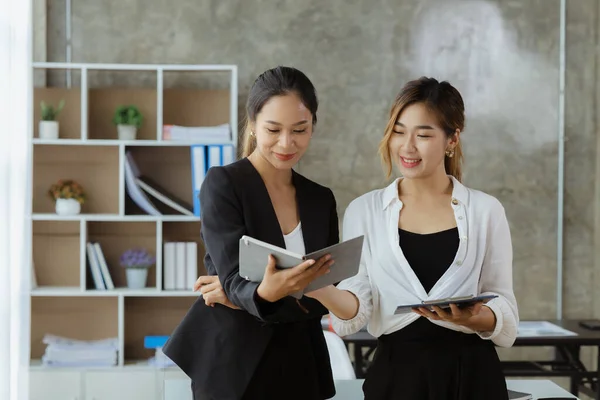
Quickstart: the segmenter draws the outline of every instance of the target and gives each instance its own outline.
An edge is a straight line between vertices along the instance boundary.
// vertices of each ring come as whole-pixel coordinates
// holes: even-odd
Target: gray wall
[[[321,103],[318,129],[310,150],[299,167],[300,172],[332,188],[338,199],[340,216],[351,199],[385,184],[376,151],[393,97],[405,81],[426,74],[451,81],[464,95],[467,107],[467,127],[462,137],[466,150],[466,184],[498,196],[506,208],[513,235],[515,288],[522,318],[554,318],[556,311],[557,172],[559,99],[559,0],[497,1],[349,0],[212,1],[206,0],[76,0],[72,6],[73,61],[139,63],[230,63],[239,65],[240,118],[250,84],[261,71],[279,64],[293,65],[305,71],[317,86]],[[600,273],[594,251],[600,245],[600,204],[598,168],[597,99],[597,59],[599,0],[572,0],[568,2],[567,43],[565,213],[565,293],[564,316],[570,318],[600,316]],[[63,61],[65,52],[65,1],[51,0],[47,6],[47,15],[36,13],[37,39],[46,43],[35,50],[38,60]],[[60,84],[60,75],[53,82]]]

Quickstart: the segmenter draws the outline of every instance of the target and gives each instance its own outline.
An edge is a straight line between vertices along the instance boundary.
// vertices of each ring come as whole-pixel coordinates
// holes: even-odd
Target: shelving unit
[[[237,67],[233,65],[165,65],[58,63],[39,62],[32,65],[38,77],[44,70],[50,75],[60,71],[73,74],[74,87],[33,87],[33,145],[32,180],[33,199],[31,210],[32,235],[31,239],[32,261],[38,286],[31,289],[31,369],[44,369],[39,360],[46,349],[41,340],[46,333],[84,340],[118,337],[119,343],[119,363],[115,368],[145,368],[141,363],[153,355],[142,347],[146,335],[169,335],[199,295],[191,290],[163,290],[163,246],[166,241],[193,241],[198,243],[198,274],[204,273],[203,258],[204,252],[200,237],[201,220],[197,217],[182,215],[148,215],[131,206],[125,186],[125,153],[131,151],[141,171],[177,197],[192,203],[192,189],[190,144],[232,144],[237,154]],[[146,289],[126,289],[125,271],[117,264],[122,251],[134,246],[144,247],[156,256],[156,265],[149,270]],[[82,185],[88,197],[79,214],[74,216],[55,215],[53,202],[47,195],[48,188],[59,179],[74,179]],[[162,140],[163,124],[190,126],[213,126],[226,123],[230,125],[232,133],[229,142],[191,142]],[[111,121],[116,107],[122,104],[137,104],[144,117],[143,127],[138,131],[138,140],[118,141],[116,128]],[[98,290],[93,287],[86,251],[87,241],[100,242],[116,290]],[[65,107],[57,119],[60,124],[59,140],[39,139],[40,100],[55,105],[65,98]],[[228,89],[206,85],[190,85],[189,74],[227,74]],[[183,86],[181,74],[186,76]]]

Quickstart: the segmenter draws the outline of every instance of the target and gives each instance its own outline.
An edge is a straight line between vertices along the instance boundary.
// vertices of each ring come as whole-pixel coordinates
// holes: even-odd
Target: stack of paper
[[[113,366],[117,364],[118,354],[118,338],[111,338],[100,340],[88,341],[76,340],[48,334],[43,337],[43,343],[48,344],[42,359],[43,364],[49,366],[75,367],[86,366]]]
[[[163,125],[163,140],[178,141],[189,141],[199,143],[217,143],[221,142],[225,143],[231,141],[231,131],[229,123],[225,123],[217,126],[198,126],[192,127],[173,125]]]
[[[157,367],[171,367],[176,365],[175,363],[164,354],[161,347],[155,349],[155,356],[151,357],[148,361],[148,365],[151,365]]]

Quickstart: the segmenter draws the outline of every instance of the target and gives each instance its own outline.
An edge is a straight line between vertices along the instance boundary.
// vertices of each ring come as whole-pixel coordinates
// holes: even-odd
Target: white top
[[[305,255],[305,248],[301,226],[300,222],[293,231],[288,234],[283,234],[284,238],[286,249],[301,255]]]
[[[332,315],[332,324],[335,331],[342,336],[355,333],[368,324],[368,332],[377,337],[397,331],[421,317],[415,313],[394,315],[395,308],[400,305],[418,303],[422,301],[459,296],[485,294],[495,294],[499,296],[486,304],[496,315],[496,329],[492,332],[476,332],[466,327],[443,321],[430,321],[436,324],[458,331],[477,334],[501,347],[511,347],[516,338],[519,319],[517,303],[513,291],[512,268],[512,248],[510,231],[504,208],[497,199],[480,191],[467,188],[451,176],[453,183],[452,202],[460,238],[460,242],[454,261],[428,294],[405,258],[399,245],[398,217],[403,205],[397,194],[398,178],[386,188],[372,191],[352,201],[345,212],[343,224],[343,241],[365,234],[359,274],[340,283],[337,288],[349,290],[356,295],[360,303],[358,314],[350,320],[342,320]]]

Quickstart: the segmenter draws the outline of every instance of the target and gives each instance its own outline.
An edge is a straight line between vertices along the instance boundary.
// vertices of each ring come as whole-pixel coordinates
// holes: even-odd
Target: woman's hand
[[[277,269],[275,258],[269,254],[268,262],[263,279],[258,288],[257,293],[260,298],[270,302],[274,302],[295,292],[302,290],[315,279],[329,272],[329,267],[335,262],[330,259],[330,255],[326,255],[316,260],[308,260],[292,268],[281,269]]]
[[[213,307],[216,304],[221,304],[233,309],[241,309],[234,305],[227,297],[217,276],[200,276],[194,285],[194,291],[200,290],[206,305]]]
[[[421,307],[413,309],[414,312],[424,317],[434,320],[440,320],[453,323],[458,325],[469,326],[473,318],[479,315],[483,304],[483,302],[478,302],[472,306],[463,308],[459,308],[456,304],[450,304],[450,310],[445,310],[437,306],[432,307],[433,311],[431,311],[425,307]]]

